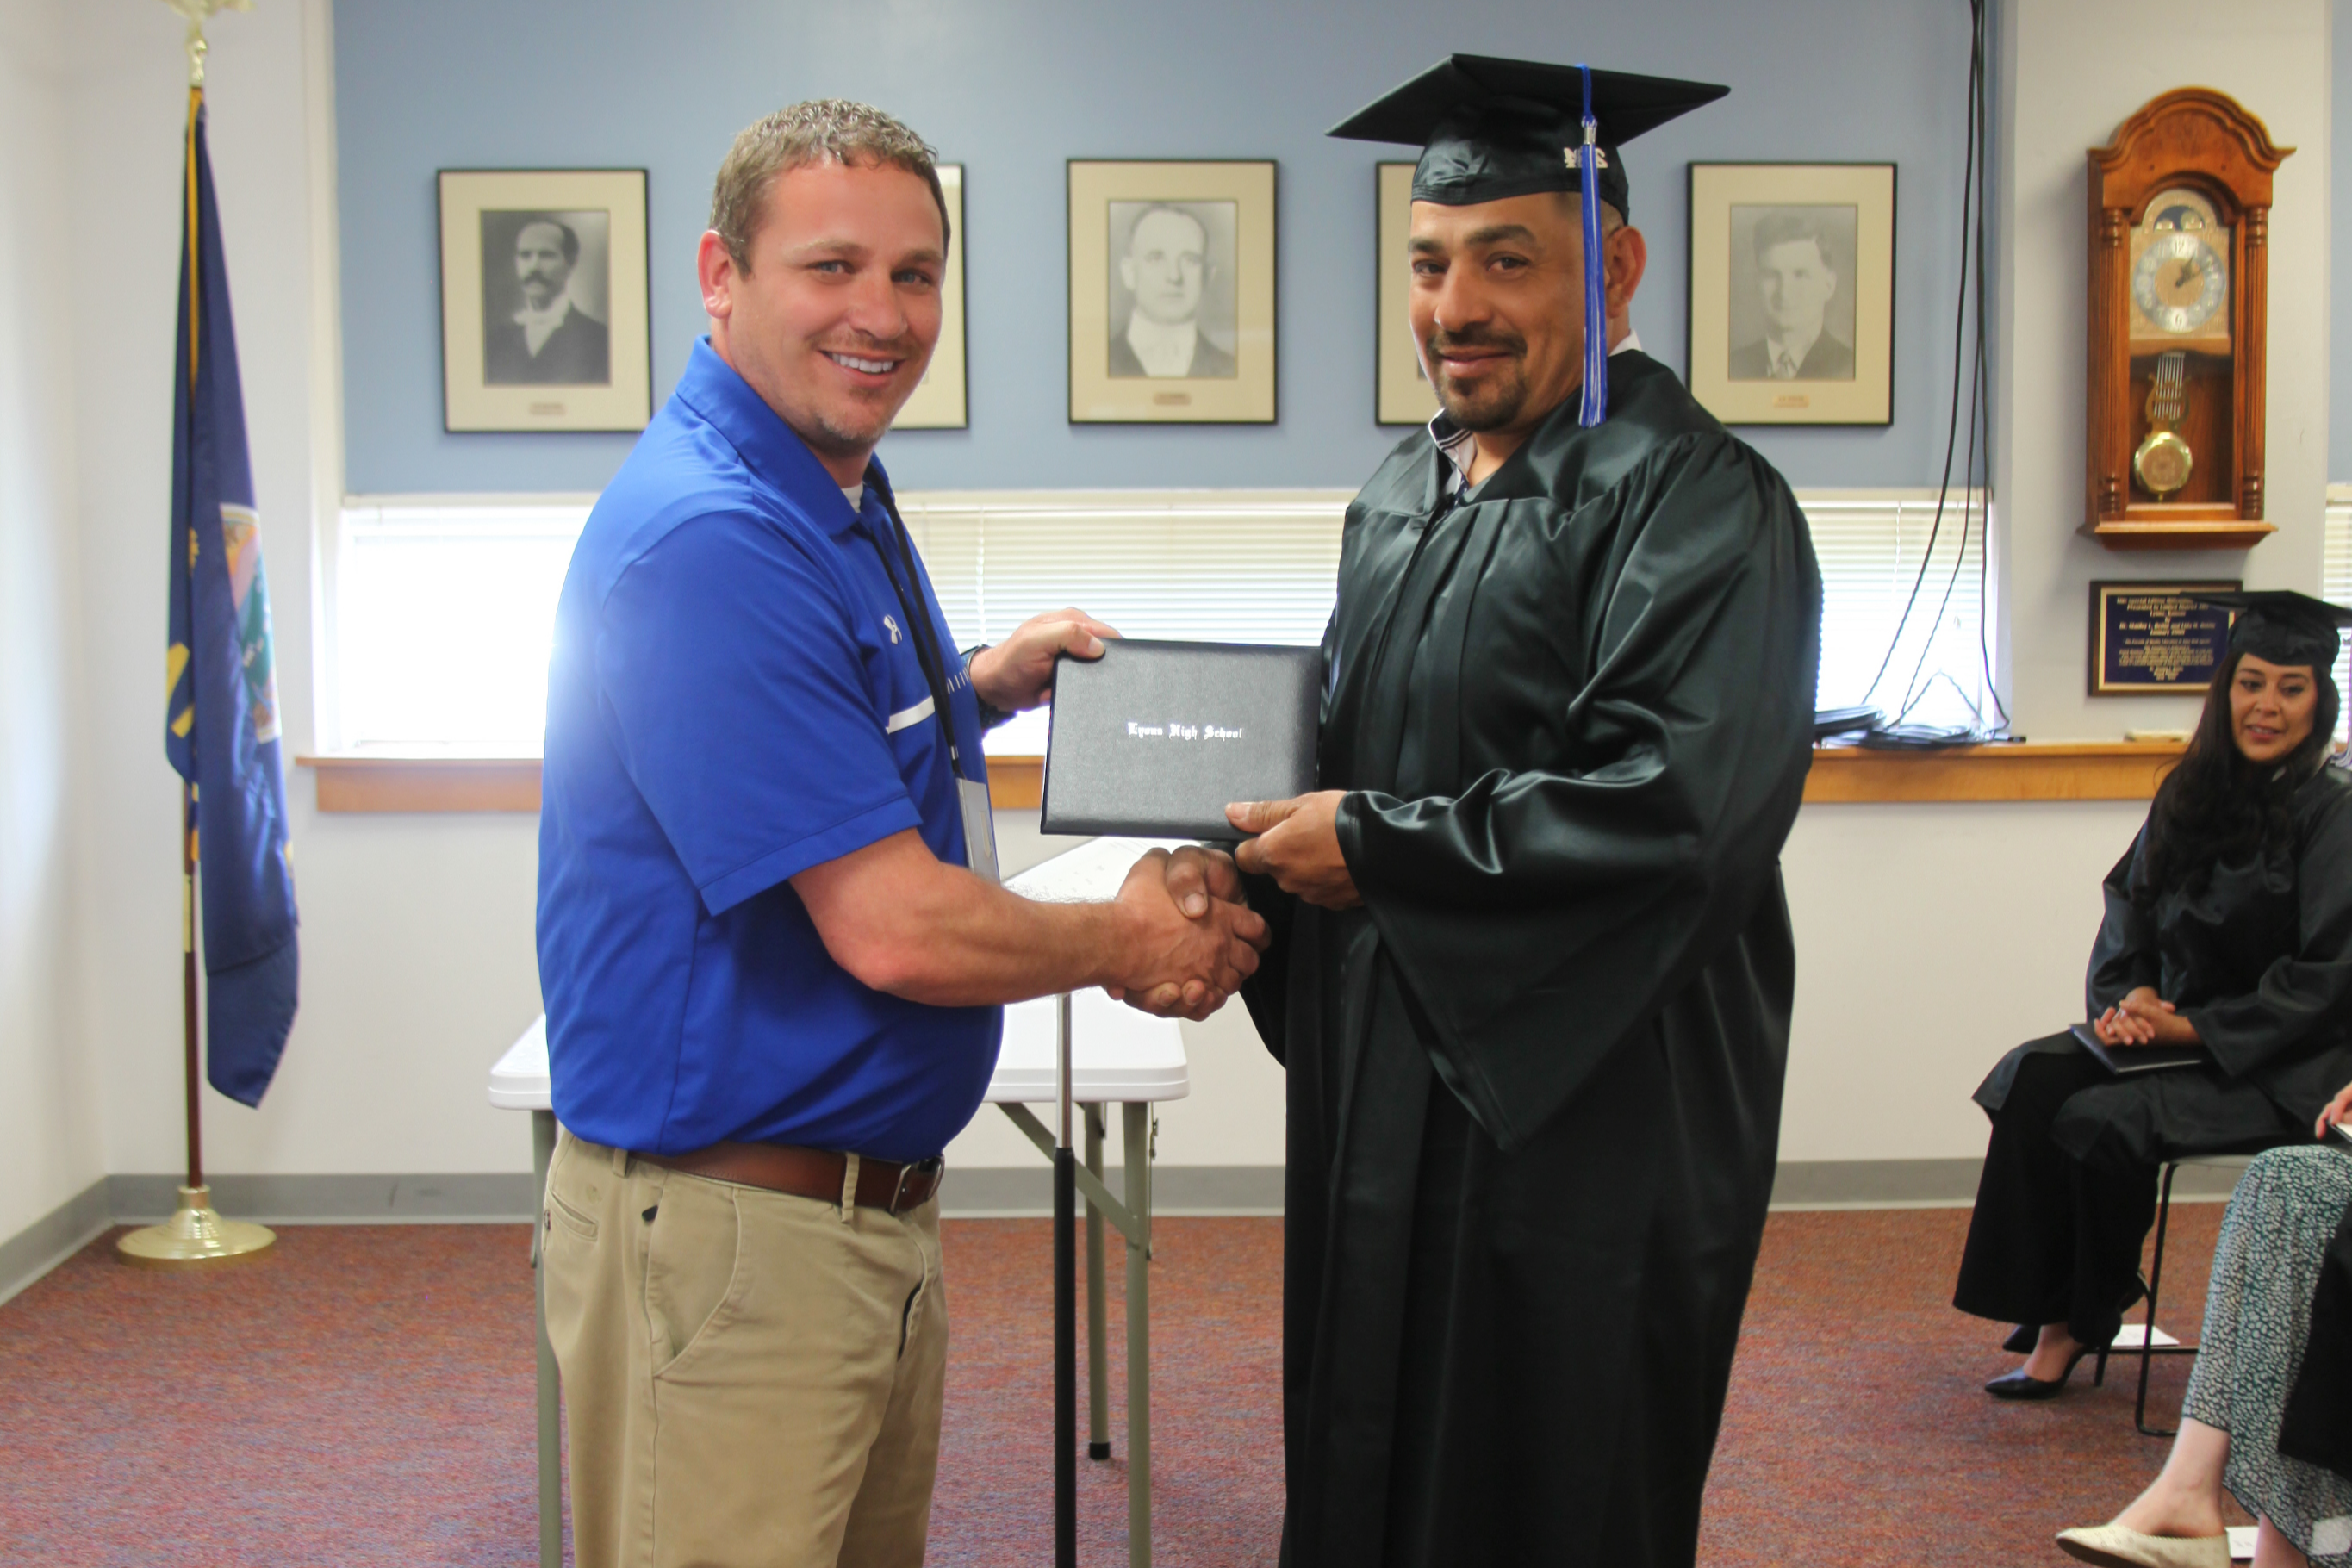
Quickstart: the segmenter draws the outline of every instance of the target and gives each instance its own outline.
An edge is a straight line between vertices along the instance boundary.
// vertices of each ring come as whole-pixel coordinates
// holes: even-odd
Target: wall
[[[2328,447],[2332,16],[2328,0],[2251,0],[2220,8],[2184,0],[2054,4],[2045,0],[2004,0],[2001,21],[2000,340],[1995,480],[2000,500],[2005,675],[2016,731],[2036,740],[2118,738],[2126,727],[2189,727],[2197,716],[2196,699],[2090,699],[2084,694],[2088,583],[2105,577],[2242,576],[2249,587],[2318,588]],[[2265,121],[2274,143],[2297,149],[2276,174],[2269,269],[2267,516],[2279,531],[2250,552],[2125,553],[2111,551],[2075,531],[2084,520],[2087,148],[2106,144],[2123,119],[2186,79],[2231,93]]]
[[[1683,363],[1686,161],[1895,161],[1900,165],[1895,424],[1890,429],[1758,432],[1756,442],[1801,485],[1911,485],[1932,479],[1943,448],[1939,364],[1948,357],[1967,66],[1967,8],[1954,0],[1781,0],[1769,7],[1696,0],[1580,10],[1571,38],[1544,0],[1289,5],[1202,0],[1180,14],[1069,0],[909,0],[886,6],[646,6],[616,0],[347,4],[336,24],[350,485],[354,491],[597,489],[627,449],[626,437],[449,436],[440,429],[436,168],[639,165],[650,169],[656,393],[666,395],[703,323],[690,266],[716,166],[738,128],[786,101],[827,94],[866,98],[900,114],[966,171],[972,429],[900,434],[884,450],[903,487],[1354,485],[1401,435],[1371,423],[1373,163],[1410,153],[1326,139],[1323,129],[1451,50],[1567,58],[1729,83],[1731,98],[1640,140],[1628,153],[1635,220],[1652,243],[1652,268],[1633,315],[1645,345],[1672,365]],[[1281,424],[1270,428],[1137,430],[1067,425],[1064,161],[1071,157],[1271,157],[1279,161]]]
[[[74,728],[80,703],[76,656],[74,423],[63,385],[75,373],[67,337],[73,227],[68,216],[66,148],[68,61],[63,0],[0,0],[0,1297],[56,1250],[82,1239],[89,1216],[74,1216],[70,1204],[104,1174],[96,1078],[81,1042],[74,915],[80,818],[76,801],[86,774]],[[27,1235],[29,1226],[65,1208],[59,1226]]]
[[[93,1070],[105,1081],[104,1170],[111,1173],[171,1172],[181,1159],[175,790],[160,742],[164,520],[168,514],[172,361],[184,69],[178,29],[160,9],[111,5],[72,8],[73,77],[60,184],[69,189],[74,232],[106,234],[109,242],[75,250],[80,296],[110,303],[77,320],[79,479],[85,703],[79,718],[90,764],[81,799],[92,828],[84,875],[83,931],[105,966],[84,989]],[[318,818],[306,774],[289,780],[293,855],[302,916],[302,1005],[278,1078],[257,1112],[205,1095],[208,1168],[221,1173],[484,1171],[513,1166],[529,1145],[519,1119],[491,1111],[481,1094],[485,1066],[539,1009],[530,928],[536,831],[529,818]],[[332,270],[314,277],[314,184],[331,195],[330,17],[322,0],[287,0],[212,23],[209,121],[270,586],[288,754],[310,746],[313,496],[340,494],[332,462],[333,361],[317,329],[331,325]]]

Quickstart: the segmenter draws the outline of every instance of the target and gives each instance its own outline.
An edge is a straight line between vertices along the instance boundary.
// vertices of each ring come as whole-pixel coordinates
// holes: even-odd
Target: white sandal
[[[2079,1561],[2109,1568],[2231,1568],[2231,1560],[2226,1533],[2193,1538],[2149,1536],[2112,1523],[2062,1531],[2055,1538],[2060,1549]]]

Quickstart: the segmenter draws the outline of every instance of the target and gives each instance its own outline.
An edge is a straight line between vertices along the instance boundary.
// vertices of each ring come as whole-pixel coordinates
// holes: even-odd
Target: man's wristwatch
[[[1014,713],[998,709],[981,696],[974,682],[972,689],[979,717],[984,731],[998,728],[1014,717]],[[986,649],[987,645],[979,645],[962,651],[961,658],[968,681],[971,681],[971,667],[977,655]]]

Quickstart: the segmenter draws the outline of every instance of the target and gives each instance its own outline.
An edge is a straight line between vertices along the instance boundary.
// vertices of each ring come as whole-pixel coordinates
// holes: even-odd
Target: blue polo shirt
[[[905,610],[876,544],[899,557],[875,484],[857,510],[803,443],[705,341],[585,524],[559,600],[547,712],[537,932],[557,1117],[579,1137],[646,1153],[681,1152],[723,1140],[781,1142],[902,1161],[936,1155],[978,1109],[999,1049],[1001,1008],[928,1006],[868,989],[833,961],[788,878],[911,827],[943,861],[967,863],[954,774]],[[918,568],[916,589],[944,659],[966,775],[984,781],[976,702],[929,585]]]

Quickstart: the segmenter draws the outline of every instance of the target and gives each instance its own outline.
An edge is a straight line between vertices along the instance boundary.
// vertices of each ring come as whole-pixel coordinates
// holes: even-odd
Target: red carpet
[[[213,1276],[153,1274],[116,1265],[103,1239],[0,1310],[0,1563],[83,1568],[278,1564],[521,1565],[536,1562],[530,1282],[520,1226],[288,1227],[263,1259]],[[2154,1474],[2166,1448],[2131,1431],[2132,1362],[2048,1406],[1996,1406],[1976,1385],[2007,1365],[1997,1328],[1958,1316],[1946,1303],[1966,1213],[1927,1210],[1778,1215],[1769,1231],[1715,1470],[1701,1561],[1713,1568],[1792,1564],[2057,1564],[2053,1531],[2107,1517]],[[1279,1525],[1278,1224],[1270,1220],[1163,1220],[1155,1274],[1155,1561],[1171,1568],[1272,1564]],[[946,1226],[953,1333],[945,1444],[929,1562],[952,1568],[1033,1568],[1051,1557],[1049,1228],[1042,1222],[963,1221]],[[1082,1463],[1082,1562],[1103,1568],[1127,1561],[1118,1252],[1112,1255],[1113,1464]],[[2221,1205],[2177,1209],[2165,1326],[2193,1331]],[[2150,1406],[2170,1424],[2189,1362],[2158,1361]]]

